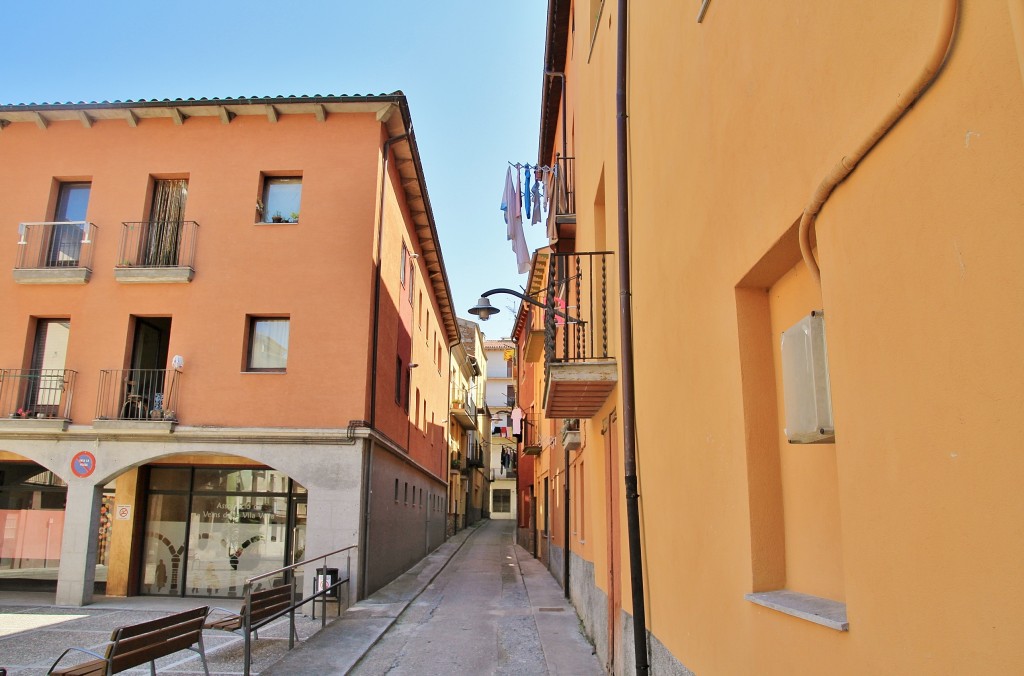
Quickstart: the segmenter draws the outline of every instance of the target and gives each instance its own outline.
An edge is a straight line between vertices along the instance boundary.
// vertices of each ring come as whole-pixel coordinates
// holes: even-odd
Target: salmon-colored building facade
[[[521,446],[533,465],[521,464],[521,499],[534,495],[532,512],[521,511],[521,537],[536,538],[535,550],[567,588],[601,659],[611,673],[781,674],[1014,674],[1024,672],[1021,629],[1024,499],[1018,485],[1024,466],[1014,440],[1022,430],[1021,313],[1024,285],[1014,262],[1024,256],[1021,191],[1024,164],[1024,3],[950,0],[858,3],[606,2],[550,0],[538,164],[560,168],[545,184],[553,197],[549,250],[538,251],[526,291],[548,307],[522,306],[516,330],[520,359],[519,404],[534,418],[541,439]]]
[[[0,495],[6,527],[0,560],[0,585],[56,589],[58,603],[88,603],[97,581],[108,595],[234,596],[240,593],[243,577],[331,551],[350,547],[329,564],[350,569],[352,600],[381,587],[443,541],[447,484],[448,348],[460,338],[406,98],[396,95],[157,101],[0,106],[0,270],[0,302],[5,316],[0,334]],[[32,524],[42,513],[49,527],[45,536]]]

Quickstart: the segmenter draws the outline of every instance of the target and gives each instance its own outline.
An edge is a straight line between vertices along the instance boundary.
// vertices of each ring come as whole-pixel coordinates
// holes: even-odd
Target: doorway
[[[149,219],[145,226],[145,231],[141,241],[140,264],[147,267],[160,267],[177,266],[179,263],[184,215],[188,192],[188,179],[155,179],[153,186],[153,196]]]
[[[135,317],[130,362],[130,367],[125,376],[125,395],[120,417],[124,419],[147,419],[150,411],[161,411],[164,407],[164,389],[171,328],[171,317]]]
[[[70,328],[70,321],[66,319],[39,319],[37,323],[29,375],[26,381],[24,409],[30,415],[41,415],[45,417],[54,417],[58,414],[64,391],[64,375]]]
[[[81,246],[85,230],[81,224],[85,221],[91,187],[91,183],[60,183],[52,235],[47,250],[46,267],[75,267],[79,265]]]

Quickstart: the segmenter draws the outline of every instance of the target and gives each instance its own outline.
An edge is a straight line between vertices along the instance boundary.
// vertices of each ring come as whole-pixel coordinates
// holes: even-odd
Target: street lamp
[[[522,293],[506,288],[497,288],[485,292],[481,295],[476,305],[468,310],[469,313],[479,317],[480,321],[487,321],[490,315],[499,313],[501,311],[492,305],[488,300],[491,295],[500,293],[512,295],[519,298],[528,303],[547,310],[548,306]],[[584,323],[580,319],[572,317],[555,308],[551,308],[554,314],[565,319],[567,323],[575,323],[579,324]]]

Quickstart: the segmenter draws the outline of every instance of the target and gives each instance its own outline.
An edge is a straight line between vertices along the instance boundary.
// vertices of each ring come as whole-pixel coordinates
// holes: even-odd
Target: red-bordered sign
[[[71,470],[78,478],[85,478],[91,475],[95,471],[96,461],[95,457],[91,452],[85,451],[81,451],[74,456],[71,462]]]

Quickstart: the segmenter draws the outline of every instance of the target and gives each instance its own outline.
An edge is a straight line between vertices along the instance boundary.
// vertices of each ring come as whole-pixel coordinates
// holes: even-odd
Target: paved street
[[[438,673],[463,674],[600,674],[601,669],[591,647],[581,633],[574,610],[567,605],[561,590],[547,571],[524,550],[512,544],[513,521],[489,521],[479,528],[437,577],[351,672],[363,676]]]
[[[514,525],[512,521],[488,521],[461,532],[402,577],[349,610],[340,619],[269,669],[265,676],[304,674],[410,675],[415,674],[555,674],[584,676],[603,673],[591,646],[581,633],[578,618],[547,569],[511,541]]]

